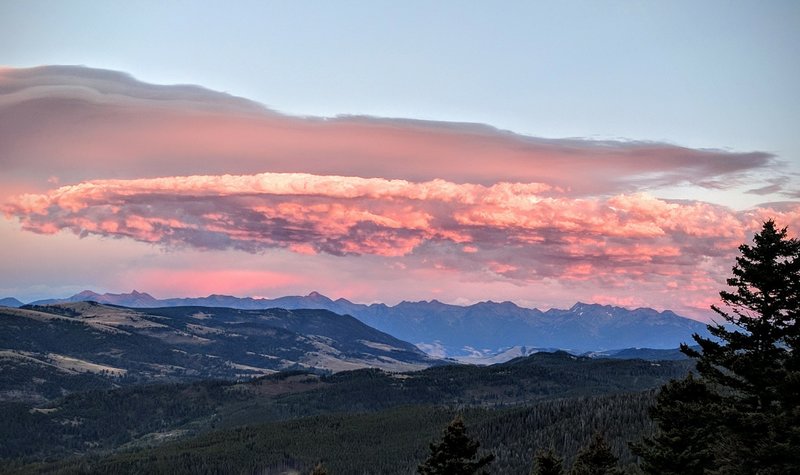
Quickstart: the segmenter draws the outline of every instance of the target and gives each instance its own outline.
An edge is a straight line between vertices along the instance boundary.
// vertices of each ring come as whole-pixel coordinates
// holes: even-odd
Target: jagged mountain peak
[[[466,306],[443,303],[439,300],[403,301],[395,305],[354,303],[342,298],[333,300],[317,291],[313,291],[304,296],[297,295],[274,298],[243,298],[221,295],[212,295],[202,298],[179,298],[158,300],[146,293],[136,290],[128,294],[109,294],[83,293],[86,297],[71,300],[91,300],[118,305],[143,308],[186,306],[226,307],[251,310],[273,308],[296,309],[324,309],[339,314],[352,316],[373,327],[406,341],[429,346],[436,342],[445,348],[448,356],[462,355],[465,347],[486,349],[492,353],[515,346],[568,349],[578,351],[599,351],[629,347],[674,348],[684,342],[691,342],[692,333],[706,334],[704,323],[682,317],[670,311],[659,311],[648,308],[630,309],[616,306],[577,302],[569,309],[552,308],[545,312],[538,309],[521,307],[511,302],[498,303],[490,300]],[[67,299],[58,301],[42,301],[34,303],[58,303]]]
[[[330,298],[324,295],[317,291],[312,291],[307,295],[305,297],[310,299],[328,301],[332,301]]]

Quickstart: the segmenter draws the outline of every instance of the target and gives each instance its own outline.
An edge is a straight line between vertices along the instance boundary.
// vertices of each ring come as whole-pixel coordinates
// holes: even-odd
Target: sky
[[[270,297],[316,291],[361,302],[439,299],[453,304],[510,300],[527,307],[567,307],[578,301],[673,310],[703,320],[725,284],[739,246],[770,217],[796,235],[800,229],[800,88],[800,4],[792,1],[618,2],[217,2],[1,1],[0,8],[0,295],[27,300],[65,296],[87,289],[103,292],[147,291],[158,298],[215,294]]]

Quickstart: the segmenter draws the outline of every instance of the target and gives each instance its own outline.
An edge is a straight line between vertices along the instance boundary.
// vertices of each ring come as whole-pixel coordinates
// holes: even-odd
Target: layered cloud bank
[[[511,133],[483,125],[364,117],[313,118],[285,116],[246,100],[192,86],[158,86],[145,84],[121,73],[77,67],[54,66],[20,70],[0,70],[0,165],[14,180],[41,185],[41,176],[71,183],[98,178],[132,178],[205,174],[249,174],[265,172],[302,172],[315,174],[390,178],[423,181],[438,179],[489,185],[498,182],[545,182],[575,195],[633,192],[641,188],[685,184],[716,188],[732,185],[743,172],[762,169],[774,161],[774,156],[764,152],[736,153],[719,150],[701,150],[654,142],[545,139]]]
[[[4,208],[7,215],[19,218],[25,230],[49,235],[65,229],[83,237],[88,234],[129,238],[172,248],[186,246],[208,250],[236,249],[254,253],[276,247],[307,254],[325,253],[340,256],[368,254],[389,257],[413,256],[433,264],[467,271],[480,270],[523,281],[550,278],[605,281],[691,275],[699,264],[723,265],[748,234],[770,217],[792,227],[800,225],[800,205],[782,205],[782,209],[762,208],[741,212],[701,202],[669,202],[646,194],[616,195],[606,198],[576,198],[543,183],[459,184],[442,180],[415,183],[403,180],[300,174],[267,173],[254,175],[194,176],[128,180],[99,180],[61,187],[44,194],[21,195]]]
[[[691,149],[665,143],[534,138],[481,125],[363,117],[309,118],[284,115],[249,101],[194,86],[159,86],[142,83],[124,74],[78,67],[0,69],[0,199],[5,216],[21,225],[17,240],[35,233],[57,240],[67,234],[155,244],[169,254],[150,257],[146,269],[127,253],[118,264],[134,282],[141,278],[172,290],[172,274],[205,276],[180,279],[203,289],[214,289],[214,280],[229,282],[232,275],[262,275],[263,294],[269,295],[269,282],[302,292],[314,289],[337,293],[320,285],[325,271],[372,299],[393,301],[397,290],[377,288],[375,281],[413,277],[413,289],[440,288],[439,299],[462,302],[493,298],[500,294],[530,305],[542,305],[531,296],[546,294],[555,305],[571,304],[574,300],[693,309],[707,307],[724,284],[738,246],[769,217],[796,233],[800,226],[800,203],[783,201],[742,211],[698,200],[659,199],[662,188],[677,185],[707,193],[734,186],[774,198],[796,198],[789,179],[774,173],[777,158],[768,153]],[[213,256],[233,252],[260,264],[261,269],[231,268],[210,271]],[[168,266],[178,255],[192,256],[192,264],[176,271]],[[245,259],[225,257],[244,266]]]

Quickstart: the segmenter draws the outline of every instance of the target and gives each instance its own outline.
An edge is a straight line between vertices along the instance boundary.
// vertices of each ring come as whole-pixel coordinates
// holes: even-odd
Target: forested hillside
[[[214,438],[214,431],[266,423],[270,434],[279,429],[292,438],[292,428],[310,425],[308,430],[326,431],[313,426],[326,417],[338,418],[341,429],[358,431],[363,421],[381,421],[384,416],[437,431],[439,419],[418,415],[436,407],[450,415],[460,408],[475,411],[479,420],[491,420],[504,414],[512,408],[546,403],[573,411],[603,412],[608,404],[616,404],[620,424],[648,425],[642,416],[646,404],[641,393],[687,373],[692,363],[685,361],[604,360],[579,357],[560,352],[537,354],[495,366],[448,365],[407,373],[388,373],[374,369],[323,375],[299,372],[280,373],[249,382],[203,382],[184,384],[134,386],[112,390],[97,390],[72,395],[50,404],[34,407],[20,403],[5,403],[2,408],[6,422],[0,427],[1,455],[7,463],[22,464],[46,457],[62,457],[77,453],[95,453],[156,445],[196,435]],[[574,434],[575,442],[563,442],[568,450],[580,445],[579,439],[593,428],[586,426]],[[626,397],[635,402],[630,413],[619,405]],[[298,451],[291,457],[305,460],[316,452]],[[408,447],[427,443],[419,432]],[[398,460],[408,458],[403,448],[398,454]],[[268,465],[281,462],[270,458]],[[594,400],[597,395],[612,398]],[[387,409],[391,415],[378,415]]]
[[[429,442],[433,441],[458,411],[453,408],[426,406],[406,406],[380,412],[325,415],[235,428],[207,433],[196,438],[167,444],[154,449],[141,449],[105,457],[78,458],[51,463],[6,467],[9,473],[165,473],[182,474],[211,473],[286,473],[293,468],[307,474],[317,462],[323,462],[332,474],[412,474],[426,456]],[[646,411],[653,401],[653,391],[642,393],[549,400],[529,406],[501,409],[470,408],[461,411],[469,427],[469,433],[481,442],[481,446],[496,455],[491,473],[504,474],[528,474],[535,450],[552,446],[567,457],[568,464],[597,430],[602,430],[624,465],[635,462],[626,444],[653,430]]]

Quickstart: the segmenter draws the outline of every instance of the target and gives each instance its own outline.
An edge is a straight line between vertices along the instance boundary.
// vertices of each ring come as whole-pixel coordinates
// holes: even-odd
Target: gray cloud
[[[766,181],[768,184],[763,186],[747,190],[746,193],[760,195],[765,195],[777,193],[783,191],[784,187],[788,184],[790,180],[788,176],[781,176],[767,179]]]
[[[74,66],[49,66],[29,69],[0,70],[0,160],[7,182],[43,189],[46,180],[55,177],[62,183],[99,178],[131,178],[199,174],[279,172],[305,172],[318,174],[407,179],[419,181],[441,178],[453,181],[488,184],[499,182],[542,182],[563,188],[570,195],[586,195],[628,192],[686,183],[709,187],[728,187],[744,174],[769,168],[775,157],[765,152],[738,153],[709,149],[694,149],[659,142],[537,138],[517,134],[485,125],[354,116],[327,118],[295,117],[274,112],[254,102],[194,86],[167,86],[147,84],[122,73]]]

